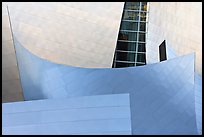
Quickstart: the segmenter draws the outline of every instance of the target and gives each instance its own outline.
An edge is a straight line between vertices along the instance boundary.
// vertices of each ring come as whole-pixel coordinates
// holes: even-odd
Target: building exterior
[[[2,8],[2,47],[3,51],[2,62],[2,71],[3,75],[2,79],[3,125],[3,134],[202,134],[202,57],[201,48],[202,42],[201,37],[202,23],[202,18],[200,18],[202,7],[202,3],[185,3],[139,2],[87,3],[81,2],[57,3],[53,2],[45,3],[38,3],[34,2],[28,3],[3,3]],[[108,99],[111,100],[109,106],[104,106],[104,109],[98,108],[95,111],[87,110],[87,118],[74,106],[78,100],[82,100],[86,96],[85,102],[90,105],[100,102],[104,104]],[[167,56],[167,60],[160,62],[159,57],[159,45],[165,40],[165,48]],[[68,128],[73,120],[80,121],[74,127],[69,130],[65,128],[56,128],[60,125]],[[69,107],[63,109],[64,114],[60,115],[58,109],[64,104]],[[50,121],[46,117],[51,106],[52,108],[50,115]],[[119,101],[115,98],[124,98],[117,104],[114,108],[114,103]],[[40,108],[36,107],[42,103],[48,104]],[[82,126],[86,127],[83,131],[78,130]],[[70,112],[70,116],[66,119],[65,115]],[[60,102],[58,106],[54,106],[55,102]],[[100,114],[108,117],[96,117]],[[124,108],[124,111],[117,109],[119,107]],[[35,118],[35,114],[39,115],[39,119]],[[72,116],[77,113],[81,113],[75,117]],[[71,99],[73,104],[69,104]],[[23,110],[24,115],[20,115]],[[83,119],[88,121],[83,123]],[[118,124],[115,122],[122,120]],[[108,128],[104,126],[110,124]],[[32,129],[42,129],[38,131]],[[32,109],[28,109],[29,105]],[[91,129],[94,125],[95,129]],[[52,119],[52,116],[57,118]]]

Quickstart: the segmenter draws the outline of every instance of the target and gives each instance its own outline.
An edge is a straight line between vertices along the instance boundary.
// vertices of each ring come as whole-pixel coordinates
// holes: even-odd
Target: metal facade
[[[52,99],[42,100],[28,101],[13,103],[3,103],[3,109],[2,119],[3,117],[2,126],[2,134],[6,135],[10,134],[18,134],[23,135],[27,134],[32,135],[48,135],[81,134],[131,134],[130,106],[129,98],[129,94],[114,94],[110,95],[85,96],[81,97],[62,99]]]
[[[20,44],[16,38],[14,38],[20,70],[21,78],[24,94],[26,100],[45,99],[55,99],[75,97],[84,96],[109,94],[130,93],[131,118],[132,134],[197,134],[195,106],[194,79],[194,54],[190,54],[165,61],[159,63],[151,64],[145,66],[124,68],[104,68],[100,69],[72,67],[53,63],[40,58],[32,54]]]
[[[26,101],[22,102],[8,103],[3,103],[3,134],[10,134],[116,134],[202,134],[202,81],[200,75],[202,75],[201,66],[201,47],[200,45],[201,37],[200,11],[199,13],[200,5],[189,3],[184,4],[183,7],[181,3],[168,3],[166,8],[163,3],[150,3],[148,32],[147,43],[147,60],[148,65],[136,67],[122,68],[110,68],[113,60],[113,56],[119,27],[120,19],[122,15],[123,3],[103,3],[99,4],[95,3],[95,9],[92,4],[77,3],[28,3],[20,3],[16,6],[17,3],[9,3],[14,39],[14,47],[13,47],[7,13],[3,4],[2,47],[3,51],[2,58],[2,71],[3,75],[2,79],[3,91],[2,96],[8,101],[16,101],[23,100],[23,96]],[[167,60],[162,62],[157,61],[158,46],[165,38],[167,41]],[[58,111],[59,107],[69,106],[74,108],[78,105],[86,105],[86,103],[92,106],[98,103],[102,105],[106,104],[103,109],[97,107],[93,110],[86,111],[82,109],[74,110],[68,107]],[[85,122],[71,124],[64,121],[69,120],[88,120],[85,118],[105,118],[106,115],[111,120],[106,120],[90,122],[89,120]],[[117,106],[121,109],[111,109],[118,100],[122,103]],[[54,125],[46,124],[46,122],[57,122]],[[45,109],[52,107],[51,114]],[[196,27],[191,27],[192,24],[196,24]],[[186,53],[192,53],[193,50],[195,53],[186,55]],[[31,109],[42,112],[35,112]],[[175,10],[175,14],[171,13]],[[126,104],[128,100],[130,104]],[[22,88],[19,79],[21,80]],[[120,118],[116,120],[113,118]]]

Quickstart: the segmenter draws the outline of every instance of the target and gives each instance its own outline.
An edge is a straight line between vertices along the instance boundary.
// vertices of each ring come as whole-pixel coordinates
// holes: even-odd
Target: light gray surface
[[[38,99],[51,99],[53,98],[58,99],[83,96],[106,94],[130,93],[131,120],[132,132],[134,134],[198,134],[196,123],[195,105],[194,82],[194,54],[190,54],[158,63],[137,67],[106,69],[96,69],[72,67],[53,63],[39,58],[29,52],[29,51],[22,47],[18,40],[14,39],[17,52],[17,59],[19,60],[19,64],[25,99],[27,100]]]
[[[19,74],[17,64],[15,52],[13,44],[11,32],[9,23],[8,12],[6,8],[6,4],[4,2],[2,5],[2,102],[11,102],[20,101],[24,100],[23,97],[22,91],[19,78]]]
[[[146,46],[147,56],[146,55],[147,60],[147,64],[159,62],[159,52],[158,47],[160,43],[164,40],[168,41],[167,42],[176,53],[179,56],[194,52],[196,53],[195,65],[195,69],[198,74],[202,76],[202,2],[149,2],[149,12],[148,25],[147,42]]]
[[[28,101],[13,103],[3,103],[2,113],[3,111],[2,120],[2,124],[3,134],[53,134],[62,134],[60,135],[69,134],[131,134],[130,108],[129,94],[116,94],[112,95],[108,95],[88,96],[73,98],[65,99],[53,99],[32,101]]]
[[[18,39],[24,47],[36,55],[40,57],[57,63],[75,66],[97,68],[105,67],[106,68],[111,68],[118,34],[124,3],[125,2],[44,2],[15,2],[9,2],[8,5],[10,12],[11,20],[14,34]]]

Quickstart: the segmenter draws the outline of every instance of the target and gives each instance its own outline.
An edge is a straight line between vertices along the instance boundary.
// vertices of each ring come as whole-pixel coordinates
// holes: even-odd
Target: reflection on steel
[[[82,96],[110,94],[130,93],[131,124],[132,134],[198,134],[196,123],[195,104],[194,81],[194,54],[190,54],[158,63],[138,67],[120,68],[102,68],[104,69],[82,68],[74,67],[57,64],[41,59],[32,54],[21,46],[21,43],[15,38],[14,38],[21,76],[23,91],[26,100],[45,99],[58,99]]]
[[[47,134],[58,134],[62,135],[67,134],[131,134],[130,106],[129,98],[129,94],[113,94],[109,95],[85,96],[81,97],[64,99],[52,99],[42,100],[28,101],[13,103],[3,103],[3,120],[2,122],[3,134],[28,134],[32,135]]]
[[[200,134],[202,134],[202,80],[200,75],[196,74],[195,75],[195,105],[196,117],[198,132]]]
[[[194,83],[195,99],[195,105],[196,117],[197,125],[198,133],[201,134],[202,134],[202,81],[201,76],[197,73],[196,72],[194,77],[195,79]],[[172,59],[177,57],[177,56],[174,50],[170,47],[173,47],[168,43],[164,46],[166,46],[167,60]]]

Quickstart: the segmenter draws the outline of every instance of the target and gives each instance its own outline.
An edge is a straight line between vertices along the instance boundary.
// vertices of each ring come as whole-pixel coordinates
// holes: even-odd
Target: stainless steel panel
[[[110,95],[106,95],[90,96],[73,98],[61,99],[54,99],[42,100],[28,101],[13,103],[3,103],[2,127],[3,129],[2,133],[5,134],[61,134],[61,135],[68,134],[121,134],[131,134],[130,106],[129,98],[129,94],[114,94]],[[32,109],[35,108],[35,110]]]
[[[198,134],[196,123],[195,104],[194,81],[194,54],[191,54],[175,58],[158,63],[137,67],[106,69],[102,68],[100,69],[82,68],[56,64],[32,55],[29,51],[22,47],[21,43],[16,38],[14,39],[18,57],[20,70],[25,99],[28,100],[38,99],[67,98],[81,96],[109,94],[128,93],[130,94],[131,109],[131,121],[133,134]]]

